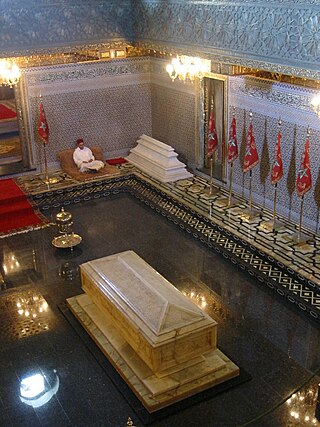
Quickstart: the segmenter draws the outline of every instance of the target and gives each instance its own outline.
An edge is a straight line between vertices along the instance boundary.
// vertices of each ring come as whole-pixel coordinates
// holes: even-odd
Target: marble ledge
[[[293,271],[320,286],[320,268],[316,267],[310,262],[301,262],[301,259],[294,256],[294,248],[288,250],[288,239],[284,233],[284,230],[271,238],[276,240],[273,245],[273,249],[268,249],[263,245],[259,244],[258,239],[259,234],[255,233],[251,236],[245,235],[245,231],[241,232],[237,230],[235,225],[219,219],[219,214],[221,217],[221,212],[217,211],[216,215],[210,215],[210,205],[208,202],[207,212],[192,203],[185,200],[182,196],[180,201],[192,211],[207,219],[214,225],[220,226],[224,230],[230,233],[236,237],[254,247],[262,252],[266,255],[285,265],[287,268],[291,268]],[[150,183],[168,195],[172,197],[172,189],[177,189],[178,183],[171,185],[166,184],[166,188],[158,183],[153,179],[147,177],[142,173],[139,175],[146,181]],[[280,244],[277,241],[283,242],[284,247],[280,245],[279,250],[282,253],[287,253],[288,257],[283,257],[280,253],[275,253],[276,246]],[[304,266],[315,271],[312,275],[301,268],[303,266]],[[286,229],[286,233],[292,234],[295,230]],[[298,266],[292,263],[292,259],[301,264]],[[230,210],[233,214],[235,209],[239,209],[239,205],[235,208],[231,208]],[[267,234],[260,230],[258,231],[266,236]],[[238,223],[241,224],[241,219],[238,217]],[[257,224],[255,223],[253,228],[257,228]],[[235,221],[235,217],[233,215],[233,221]],[[223,210],[223,214],[225,215],[225,210]],[[242,204],[240,200],[238,204]],[[313,251],[317,251],[315,247]]]

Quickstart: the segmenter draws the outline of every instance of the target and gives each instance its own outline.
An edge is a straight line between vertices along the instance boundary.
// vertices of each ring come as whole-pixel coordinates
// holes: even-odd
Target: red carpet
[[[0,103],[0,120],[9,119],[11,118],[15,118],[17,116],[15,112],[4,105]]]
[[[121,158],[108,159],[106,162],[111,165],[119,165],[125,163],[127,163],[127,159],[126,161],[125,159],[121,157]]]
[[[0,180],[0,231],[1,233],[34,225],[40,224],[42,220],[34,211],[31,205],[24,194],[12,179],[6,179],[4,180]]]

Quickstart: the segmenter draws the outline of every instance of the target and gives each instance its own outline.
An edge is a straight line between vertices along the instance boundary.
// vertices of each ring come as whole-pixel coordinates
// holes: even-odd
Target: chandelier
[[[17,84],[20,78],[21,74],[19,67],[15,64],[6,59],[0,59],[0,85],[3,85],[7,86],[12,87]]]
[[[320,94],[319,94],[315,96],[314,96],[311,101],[311,104],[314,110],[320,119]]]
[[[204,77],[205,73],[209,73],[211,70],[211,60],[202,59],[197,57],[192,57],[184,55],[177,55],[177,58],[172,59],[171,63],[167,65],[166,70],[173,82],[177,78],[183,81],[193,81],[197,76],[200,80]]]

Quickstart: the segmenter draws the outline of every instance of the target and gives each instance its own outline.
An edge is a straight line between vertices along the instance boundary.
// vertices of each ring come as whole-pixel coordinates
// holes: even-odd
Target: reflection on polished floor
[[[253,206],[258,215],[249,220],[245,218],[247,210],[247,201],[240,198],[233,198],[233,203],[228,207],[225,203],[228,199],[228,194],[222,187],[212,197],[208,197],[208,179],[197,176],[172,183],[161,183],[128,164],[121,168],[121,174],[104,179],[92,179],[85,183],[80,183],[57,171],[58,182],[48,188],[38,176],[23,177],[18,179],[18,184],[42,211],[46,212],[52,207],[67,206],[71,204],[121,193],[129,193],[191,235],[213,250],[257,279],[261,286],[272,289],[300,310],[319,322],[320,318],[320,240],[318,235],[313,234],[310,230],[302,229],[305,241],[295,244],[294,237],[297,233],[297,225],[285,218],[280,218],[282,226],[274,232],[264,226],[273,218],[271,212],[258,206]]]
[[[181,426],[283,426],[320,425],[315,417],[320,356],[319,350],[320,336],[319,325],[308,316],[267,287],[261,287],[256,279],[222,256],[131,195],[126,193],[79,202],[68,207],[74,218],[74,231],[83,237],[83,241],[73,251],[53,248],[51,242],[57,231],[56,227],[45,228],[0,239],[2,280],[0,296],[1,318],[0,339],[2,344],[0,351],[0,426],[125,426],[129,415],[137,427],[144,425],[136,408],[132,407],[106,371],[95,354],[64,315],[62,308],[66,298],[81,293],[78,265],[87,261],[132,249],[180,290],[202,307],[218,322],[218,346],[243,369],[251,375],[252,379],[212,398],[198,402],[153,423],[158,427]],[[46,210],[46,215],[53,218],[59,210],[58,206]]]

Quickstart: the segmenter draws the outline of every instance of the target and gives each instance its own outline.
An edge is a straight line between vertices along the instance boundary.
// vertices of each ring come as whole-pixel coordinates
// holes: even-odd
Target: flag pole
[[[209,196],[212,196],[213,194],[213,157],[211,154],[210,159],[210,183],[209,192]]]
[[[227,145],[227,152],[226,156],[227,162],[229,166],[229,184],[228,197],[224,197],[220,198],[219,202],[220,206],[224,206],[228,209],[233,205],[232,196],[233,172],[233,166],[234,160],[238,155],[236,136],[235,110],[234,106],[231,108],[233,109],[232,116],[232,121],[230,127],[228,140]],[[229,148],[232,147],[232,151],[231,148]]]
[[[206,193],[207,197],[212,198],[217,194],[218,190],[213,190],[213,156],[216,156],[217,148],[216,150],[213,154],[211,151],[209,159],[210,165],[210,173],[209,188],[209,192],[207,188],[205,191],[205,195]],[[211,102],[209,112],[209,116],[211,116],[211,114],[214,110],[214,99],[212,95],[211,100]],[[209,129],[210,127],[210,119],[209,121]],[[207,144],[209,144],[208,140],[207,139]],[[207,149],[208,151],[208,147],[207,145]],[[210,128],[209,131],[210,133]]]
[[[209,196],[212,196],[213,194],[213,156],[211,153],[210,160],[210,183],[209,192]],[[214,109],[214,98],[212,94],[211,99],[211,107],[210,111],[212,112]]]
[[[274,198],[273,216],[273,232],[275,231],[276,215],[276,210],[277,194],[277,183],[275,183]]]
[[[230,180],[229,186],[229,190],[228,207],[232,206],[231,205],[232,195],[232,177],[233,173],[232,175],[233,169],[233,163],[232,161],[230,165],[230,169],[229,182]]]
[[[252,165],[252,161],[250,159],[251,163],[251,164],[247,165],[250,166],[249,173],[250,178],[249,185],[249,204],[248,208],[244,209],[243,212],[240,217],[242,220],[249,221],[249,222],[254,219],[258,216],[260,216],[260,212],[257,210],[252,208],[252,183],[253,179],[252,170],[256,163]],[[254,140],[252,126],[252,111],[250,111],[249,116],[250,117],[249,122],[249,132],[247,138],[247,142],[246,151],[248,148],[248,144],[249,138],[250,136],[250,146],[249,153],[248,153],[251,157],[251,149],[252,149],[251,145]],[[245,163],[247,154],[247,152],[244,159],[244,163]],[[258,156],[256,152],[256,156],[256,157],[258,161]],[[246,172],[248,171],[247,169]],[[255,150],[256,151],[256,147]]]
[[[232,206],[231,205],[232,195],[232,186],[233,168],[233,160],[230,165],[230,172],[229,179],[230,183],[229,186],[229,190],[228,207]],[[235,108],[233,105],[233,110],[232,115],[234,119],[235,116]]]
[[[252,171],[251,168],[249,172],[250,176],[250,188],[249,192],[250,190],[249,199],[249,209],[251,212],[252,208]]]
[[[298,232],[296,233],[291,237],[294,243],[298,246],[306,244],[308,240],[312,240],[310,236],[302,233],[302,229],[303,209],[304,197],[305,193],[311,189],[311,177],[310,164],[309,165],[309,176],[310,180],[309,187],[306,191],[306,188],[301,196],[300,216]],[[306,162],[310,162],[309,153],[309,140],[311,131],[310,130],[310,126],[308,126],[307,129],[307,137],[304,155],[304,160],[301,161],[301,164],[300,168],[304,168],[305,161]],[[302,169],[303,174],[306,170]],[[298,176],[299,178],[299,173]]]
[[[300,216],[299,226],[298,235],[298,243],[300,243],[301,237],[302,224],[302,220],[303,214],[302,216],[303,210],[304,196],[304,194],[301,198]]]
[[[37,149],[38,153],[39,159],[38,163],[40,168],[40,175],[43,175],[43,171],[42,156],[42,144],[39,144],[38,147],[38,151]]]
[[[280,132],[282,123],[280,115],[278,121],[278,133],[274,157],[274,161],[271,173],[271,184],[274,185],[273,213],[272,220],[264,221],[260,223],[260,228],[265,230],[269,232],[276,233],[280,228],[284,227],[284,224],[278,221],[276,213],[277,209],[276,204],[277,206],[277,194],[278,184],[279,180],[283,177],[283,171],[281,150],[280,146],[281,134]]]
[[[300,214],[299,225],[297,240],[297,243],[303,243],[301,238],[302,236],[302,227],[303,211],[304,197],[304,193],[301,198]],[[308,126],[307,131],[307,137],[309,140],[310,136],[310,126]]]
[[[42,96],[40,93],[40,112],[38,128],[38,134],[42,143],[43,143],[44,163],[44,175],[43,182],[48,185],[48,189],[50,185],[51,184],[56,183],[61,179],[57,177],[49,177],[48,168],[47,156],[46,149],[46,145],[48,144],[49,138],[49,130],[44,110],[42,98]],[[40,148],[39,153],[40,154],[41,153],[41,149]],[[41,169],[41,174],[42,172],[42,167]]]
[[[251,213],[252,209],[252,170],[251,168],[249,172],[250,174],[250,186],[249,193],[250,191],[249,196],[249,210]],[[250,125],[252,122],[252,111],[250,111],[249,115],[249,119]]]
[[[277,185],[278,183],[276,181],[275,185],[274,196],[274,200],[273,217],[273,233],[275,232],[276,224],[276,213],[277,195]],[[279,117],[278,124],[278,135],[279,133],[281,128],[282,122],[281,117]]]
[[[302,242],[301,241],[302,222],[303,214],[303,209],[304,197],[304,193],[301,198],[300,216],[299,222],[298,239],[298,243]],[[307,137],[309,140],[310,136],[310,127],[308,124],[307,131]]]
[[[43,181],[49,186],[50,181],[49,183],[48,170],[47,163],[46,148],[46,144],[44,140],[40,134],[40,138],[41,142],[43,142],[44,163],[44,179]],[[41,107],[43,102],[41,92],[40,95],[40,112],[41,110],[42,112]],[[40,121],[41,119],[41,112],[40,113]],[[47,136],[48,138],[48,135]]]
[[[47,160],[46,149],[46,145],[47,144],[43,143],[44,154],[44,158],[45,174],[45,181],[48,185],[50,184],[49,179],[48,173]]]

